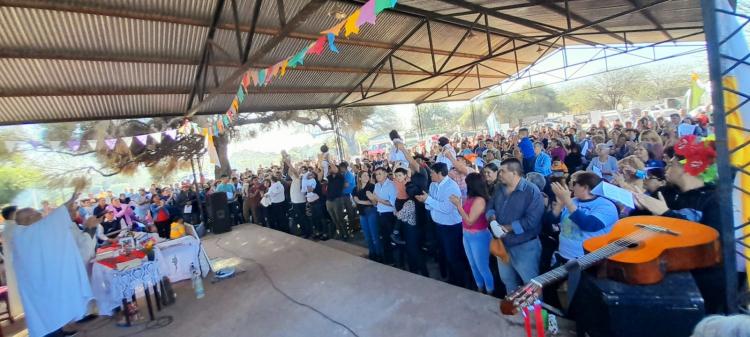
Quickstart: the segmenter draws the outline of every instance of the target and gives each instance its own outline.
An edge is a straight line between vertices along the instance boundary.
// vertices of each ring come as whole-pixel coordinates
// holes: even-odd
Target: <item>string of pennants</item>
[[[106,138],[101,141],[93,139],[91,140],[85,140],[73,139],[65,141],[49,141],[27,140],[23,141],[19,140],[7,140],[3,142],[8,151],[14,151],[19,149],[23,146],[27,146],[36,149],[42,147],[54,149],[65,148],[75,152],[86,146],[91,150],[97,150],[101,142],[110,151],[114,149],[118,142],[122,141],[129,148],[134,140],[146,147],[148,143],[149,138],[158,144],[167,136],[174,141],[177,137],[178,129],[165,130],[165,131],[126,137]]]
[[[376,25],[376,16],[385,10],[395,7],[397,0],[370,0],[345,19],[327,30],[322,31],[320,37],[314,42],[300,50],[292,56],[286,58],[264,69],[249,69],[241,78],[241,82],[228,110],[214,123],[210,127],[196,130],[190,126],[183,126],[188,132],[200,133],[207,136],[212,134],[216,136],[223,134],[226,129],[231,126],[238,116],[239,107],[244,101],[248,95],[250,86],[262,87],[267,85],[275,79],[284,77],[288,69],[293,69],[300,65],[303,65],[306,55],[320,55],[326,47],[334,53],[340,52],[335,44],[335,39],[343,33],[344,37],[348,37],[354,34],[358,34],[361,26],[366,23]]]
[[[206,136],[209,144],[209,154],[212,154],[212,136],[217,136],[224,133],[238,117],[239,107],[248,96],[250,86],[262,87],[267,85],[275,79],[284,77],[287,71],[303,64],[306,55],[321,55],[326,47],[334,53],[339,53],[334,40],[342,34],[346,37],[359,33],[361,26],[366,23],[376,25],[376,16],[385,10],[395,7],[397,0],[369,0],[345,19],[328,29],[320,32],[320,37],[314,42],[303,48],[293,55],[284,59],[265,69],[249,69],[242,77],[237,92],[228,109],[217,121],[207,128],[202,128],[187,119],[179,128],[141,135],[104,139],[103,143],[111,152],[120,140],[129,148],[134,139],[146,147],[149,138],[153,139],[156,143],[160,143],[165,135],[176,140],[177,134],[188,135],[194,134]],[[40,147],[55,148],[65,147],[75,152],[87,145],[91,150],[96,150],[99,142],[98,140],[84,140],[73,139],[66,141],[6,140],[4,145],[10,151],[16,150],[21,146],[29,146],[35,149]]]

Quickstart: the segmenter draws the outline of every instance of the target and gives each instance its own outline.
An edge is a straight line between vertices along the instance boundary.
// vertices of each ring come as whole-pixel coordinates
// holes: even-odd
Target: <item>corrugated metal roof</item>
[[[0,124],[107,118],[122,118],[184,114],[218,0],[37,0],[7,0],[0,10],[0,89]],[[397,9],[380,13],[376,25],[364,25],[356,36],[337,38],[338,54],[309,55],[301,69],[289,70],[286,76],[259,90],[253,89],[242,108],[246,111],[334,107],[351,91],[343,104],[370,105],[470,98],[536,60],[541,54],[536,44],[510,53],[512,46],[502,34],[489,34],[492,49],[502,46],[491,59],[486,57],[488,50],[483,17],[478,21],[466,39],[461,40],[478,13],[430,20],[432,44],[425,24],[404,42],[408,33],[422,23],[424,13],[437,15],[465,13],[469,10],[438,0],[401,0]],[[215,72],[219,84],[229,80],[240,65],[240,52],[233,27],[232,0],[226,0],[213,41],[211,65],[207,84],[211,99],[200,106],[200,113],[225,112],[232,96],[213,87]],[[320,32],[338,23],[337,14],[350,14],[361,5],[361,1],[326,1],[288,36],[252,64],[256,66],[272,64],[292,55],[318,37]],[[523,0],[468,0],[485,8],[518,5],[501,13],[565,29],[566,22],[564,15]],[[696,26],[700,32],[701,19],[699,0],[672,0],[648,9],[665,27]],[[262,1],[257,28],[249,55],[254,56],[282,30],[277,1]],[[570,2],[571,10],[583,20],[595,20],[633,7],[628,0],[581,0]],[[613,30],[654,27],[642,13],[635,12],[598,25]],[[488,22],[491,29],[540,37],[547,34],[519,23],[490,16]],[[257,0],[236,0],[243,48],[252,23],[252,12]],[[288,22],[308,4],[307,0],[284,0],[284,21]],[[628,34],[628,41],[653,42],[663,39],[662,32],[651,31]],[[598,34],[584,37],[596,43],[619,42],[610,35]],[[403,45],[389,62],[385,56],[401,41]],[[387,60],[379,74],[367,76],[382,60]],[[433,74],[432,47],[436,69],[451,70],[448,74]],[[532,38],[521,38],[515,41],[520,47]],[[568,45],[581,43],[569,38]],[[593,26],[581,31],[596,32]],[[394,82],[400,87],[390,92]],[[394,79],[390,75],[391,63],[394,70]]]

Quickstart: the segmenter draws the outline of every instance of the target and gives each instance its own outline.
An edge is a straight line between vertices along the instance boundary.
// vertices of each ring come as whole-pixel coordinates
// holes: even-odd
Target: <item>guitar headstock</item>
[[[514,315],[518,313],[518,309],[521,308],[532,305],[540,296],[543,288],[536,282],[532,282],[521,287],[511,294],[506,296],[502,301],[501,299],[500,308],[501,312],[505,315]]]

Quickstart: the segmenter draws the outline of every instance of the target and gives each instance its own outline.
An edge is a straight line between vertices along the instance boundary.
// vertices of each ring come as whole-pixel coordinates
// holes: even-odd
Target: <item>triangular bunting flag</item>
[[[59,148],[62,142],[60,141],[49,141],[48,143],[50,148],[53,149]]]
[[[357,24],[360,14],[360,9],[357,9],[352,15],[347,18],[344,28],[345,28],[345,36],[348,37],[352,34],[358,34],[359,32],[359,27]]]
[[[121,138],[128,148],[130,148],[133,140],[133,137],[123,137]]]
[[[248,88],[248,87],[250,83],[250,73],[248,72],[246,72],[243,77],[242,80],[242,85],[247,92]]]
[[[285,75],[287,66],[288,66],[289,59],[287,59],[283,61],[281,65],[280,77],[283,77]]]
[[[171,129],[164,132],[164,134],[168,136],[172,139],[175,140],[177,133],[175,129]]]
[[[308,51],[309,54],[319,55],[322,53],[327,37],[328,36],[320,36]]]
[[[397,0],[390,0],[390,8],[396,7],[394,6],[397,4]]]
[[[239,87],[237,93],[237,98],[240,105],[244,100],[245,98],[245,94],[242,88],[243,87]]]
[[[39,141],[35,140],[30,140],[26,142],[33,147],[35,149],[36,149],[43,144]]]
[[[222,119],[224,123],[226,128],[227,127],[231,125],[229,124],[231,124],[229,119],[228,116],[224,115],[223,114]]]
[[[214,136],[218,136],[219,134],[218,128],[215,125],[211,127],[212,131],[214,135]]]
[[[299,65],[302,65],[304,61],[304,58],[309,48],[309,47],[310,46],[306,47],[301,50],[290,59],[288,63],[288,67],[294,68]]]
[[[147,145],[148,137],[148,135],[139,135],[134,137],[143,145]]]
[[[219,134],[222,134],[224,131],[223,120],[221,120],[216,123],[216,127],[218,131]]]
[[[253,70],[248,72],[252,78],[253,82],[255,86],[259,86],[258,78],[258,74],[256,70]]]
[[[261,69],[259,70],[258,71],[258,82],[260,86],[263,86],[265,83],[266,69]]]
[[[339,23],[329,29],[325,31],[322,31],[321,34],[329,34],[331,33],[337,36],[341,33],[340,32],[345,25],[347,21],[346,19]],[[390,0],[386,0],[387,3]]]
[[[97,148],[97,140],[87,140],[88,145],[91,150],[96,150]]]
[[[329,49],[334,52],[337,53],[339,53],[339,51],[335,45],[334,43],[335,35],[332,33],[328,33],[327,35],[328,45]]]
[[[235,108],[235,110],[238,110],[239,108],[239,104],[237,98],[238,97],[235,97],[232,102],[231,105],[231,107]]]
[[[162,139],[162,134],[159,132],[154,132],[156,133],[151,133],[150,136],[154,139],[156,143],[160,143]]]
[[[105,143],[106,145],[109,150],[113,150],[114,149],[117,142],[117,139],[105,139]]]
[[[278,64],[274,64],[268,68],[267,73],[266,84],[270,83],[272,79],[273,79],[277,76],[278,70]]]
[[[80,147],[81,143],[79,140],[69,140],[67,143],[68,147],[73,151],[78,151]]]
[[[376,15],[380,13],[384,10],[386,9],[393,8],[393,5],[391,0],[376,0],[375,6],[375,10],[374,11]]]
[[[376,23],[375,12],[375,0],[369,0],[361,7],[360,11],[360,15],[357,21],[357,26],[360,26],[365,23],[369,23],[374,25]]]

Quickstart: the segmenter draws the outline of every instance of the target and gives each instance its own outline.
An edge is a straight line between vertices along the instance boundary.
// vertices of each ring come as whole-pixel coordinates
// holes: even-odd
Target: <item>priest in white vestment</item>
[[[86,315],[88,303],[93,297],[89,280],[74,233],[71,229],[71,214],[69,209],[75,197],[68,203],[54,210],[44,218],[38,211],[29,208],[18,210],[16,217],[17,226],[13,234],[13,249],[15,270],[30,337],[44,336],[60,329],[67,324],[80,319]]]

